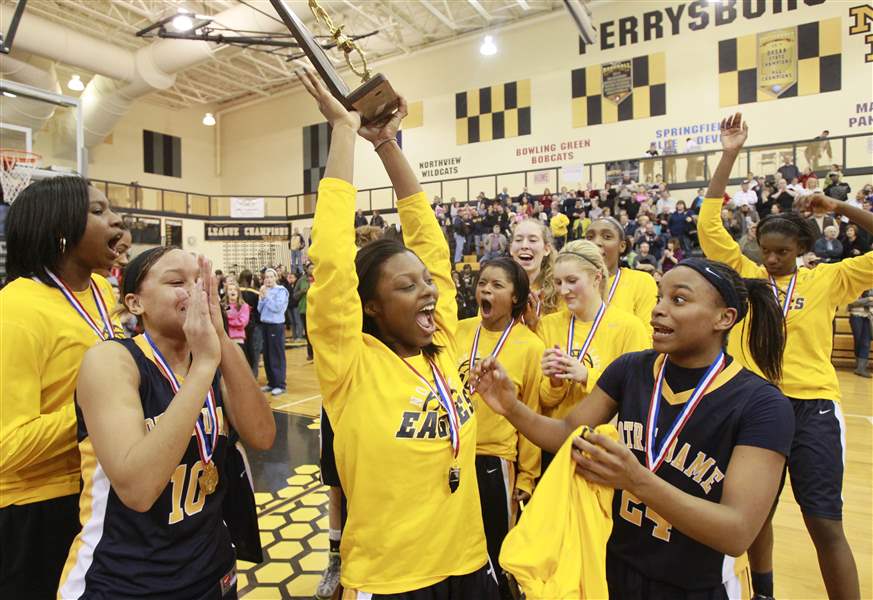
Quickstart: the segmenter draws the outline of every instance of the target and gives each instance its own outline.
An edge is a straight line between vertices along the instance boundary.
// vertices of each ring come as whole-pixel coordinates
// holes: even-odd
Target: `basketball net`
[[[14,149],[0,149],[0,183],[2,187],[4,201],[11,204],[21,191],[29,185],[36,165],[41,156],[35,153]]]

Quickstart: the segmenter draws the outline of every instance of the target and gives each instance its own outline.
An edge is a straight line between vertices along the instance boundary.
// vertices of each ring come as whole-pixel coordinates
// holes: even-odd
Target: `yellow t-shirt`
[[[557,387],[553,387],[549,377],[543,376],[540,388],[540,402],[543,413],[557,419],[564,418],[574,406],[590,393],[600,376],[609,364],[623,354],[651,348],[651,339],[640,321],[628,312],[614,306],[608,306],[584,360],[584,364],[588,369],[588,376],[586,385],[566,381]],[[547,349],[557,345],[567,353],[567,339],[571,314],[565,305],[561,310],[543,318],[537,332]],[[594,321],[585,322],[576,319],[571,354],[576,357],[580,351]]]
[[[786,323],[788,335],[783,358],[783,377],[779,387],[787,397],[799,399],[819,399],[840,400],[840,390],[835,370],[830,359],[833,343],[832,325],[837,307],[852,301],[866,289],[873,287],[873,251],[837,263],[817,265],[814,269],[800,268]],[[698,233],[701,245],[707,258],[725,263],[746,278],[769,278],[766,269],[744,256],[739,246],[724,228],[720,215],[722,199],[704,199],[699,216]],[[728,352],[749,369],[762,376],[748,349],[749,332],[745,322],[739,322],[734,328],[728,343]],[[776,278],[780,305],[785,301],[785,292],[792,276]]]
[[[79,454],[77,447],[74,399],[78,371],[85,351],[100,341],[94,332],[57,289],[28,278],[18,278],[0,291],[0,507],[26,504],[78,493],[80,478]],[[103,324],[90,289],[74,294],[99,326]],[[92,275],[111,314],[115,304],[115,298],[111,287],[104,277]],[[115,331],[120,332],[120,326],[115,319]]]
[[[572,440],[582,433],[581,425],[564,443],[557,453],[516,527],[510,530],[504,541],[499,557],[500,565],[514,576],[522,590],[531,599],[567,600],[602,599],[608,597],[606,577],[606,546],[612,530],[612,488],[587,482],[575,472],[575,463],[571,457]],[[596,432],[617,442],[619,435],[614,425],[606,424],[597,426]]]
[[[487,555],[475,468],[477,418],[471,401],[463,391],[457,369],[455,288],[451,279],[449,250],[425,195],[421,193],[398,201],[398,211],[406,243],[429,269],[440,294],[435,316],[437,330],[433,342],[443,348],[435,362],[449,383],[460,418],[460,486],[451,494],[447,481],[453,460],[446,413],[437,400],[396,354],[375,337],[362,333],[362,311],[357,289],[353,219],[356,189],[343,180],[325,178],[320,182],[310,255],[315,266],[314,283],[309,291],[307,319],[315,356],[315,366],[326,409],[335,433],[334,449],[341,483],[348,500],[348,518],[341,543],[343,587],[375,594],[394,594],[430,586],[450,576],[468,574],[486,565]],[[407,359],[433,386],[433,376],[422,355]]]
[[[619,283],[612,298],[610,305],[631,313],[638,317],[643,324],[650,337],[652,333],[652,329],[650,323],[653,310],[657,302],[658,288],[654,278],[646,272],[621,267]],[[616,276],[611,276],[608,281],[607,290],[611,290]]]
[[[513,425],[504,417],[496,414],[484,401],[477,392],[473,397],[477,418],[477,454],[500,457],[518,464],[516,487],[532,494],[534,481],[539,477],[541,452],[534,444],[519,434]],[[498,357],[498,361],[505,368],[517,391],[517,397],[535,412],[539,412],[539,391],[541,376],[541,363],[544,347],[542,341],[523,324],[518,323],[511,331]],[[480,316],[459,321],[457,337],[459,368],[462,384],[467,386],[473,341],[477,328],[481,322]],[[497,332],[489,331],[482,327],[476,357],[477,362],[489,356],[502,335],[502,331]]]
[[[550,225],[552,233],[556,237],[562,237],[567,235],[568,231],[569,219],[565,214],[558,212],[551,218]]]

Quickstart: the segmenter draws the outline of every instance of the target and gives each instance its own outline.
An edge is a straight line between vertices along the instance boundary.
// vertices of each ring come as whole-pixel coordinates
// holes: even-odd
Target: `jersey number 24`
[[[642,508],[643,503],[631,493],[623,490],[621,499],[620,510],[620,516],[627,521],[639,527],[642,526],[643,513]],[[652,535],[657,538],[666,542],[670,541],[672,526],[669,522],[649,507],[645,507],[645,518],[654,524]]]

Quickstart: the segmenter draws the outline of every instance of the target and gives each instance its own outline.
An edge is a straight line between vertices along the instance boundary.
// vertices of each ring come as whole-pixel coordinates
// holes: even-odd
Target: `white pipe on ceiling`
[[[102,40],[75,31],[25,11],[15,41],[15,48],[97,73],[83,93],[85,141],[87,147],[92,147],[102,142],[111,132],[118,121],[129,109],[133,101],[153,91],[167,89],[175,83],[175,74],[210,59],[215,49],[208,42],[170,39],[161,39],[135,52],[120,48]],[[214,22],[232,30],[272,32],[284,30],[284,24],[244,5],[238,5],[211,17]],[[10,11],[0,11],[0,25],[5,29]]]
[[[21,97],[12,98],[4,96],[0,100],[0,120],[12,124],[30,128],[35,133],[41,130],[55,112],[56,106],[52,104]],[[60,91],[56,73],[51,66],[48,71],[8,55],[0,54],[0,78],[56,92]]]

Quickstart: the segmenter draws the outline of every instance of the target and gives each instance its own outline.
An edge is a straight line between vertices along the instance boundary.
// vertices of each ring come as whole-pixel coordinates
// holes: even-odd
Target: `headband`
[[[558,253],[558,259],[564,255],[573,255],[578,257],[586,261],[592,265],[598,270],[600,270],[602,266],[597,264],[593,260],[586,256],[580,253],[565,249]]]
[[[690,268],[695,271],[707,280],[719,293],[723,299],[727,307],[734,308],[737,312],[737,316],[736,323],[744,318],[748,310],[748,303],[742,301],[738,292],[733,282],[722,275],[712,268],[712,262],[697,258],[689,258],[680,262],[678,266],[684,266]]]
[[[600,221],[604,221],[608,222],[617,228],[621,239],[624,240],[625,238],[625,232],[623,227],[619,221],[615,218],[611,216],[602,216],[595,219],[594,222]]]

